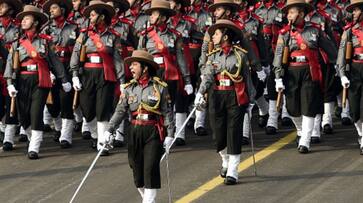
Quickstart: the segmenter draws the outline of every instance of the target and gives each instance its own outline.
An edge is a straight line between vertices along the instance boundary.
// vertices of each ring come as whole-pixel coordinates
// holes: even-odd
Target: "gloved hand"
[[[51,83],[54,84],[55,84],[56,79],[55,75],[51,72],[50,75],[51,79]]]
[[[73,87],[75,90],[76,91],[80,91],[82,88],[82,86],[80,82],[79,77],[76,76],[72,78]]]
[[[269,65],[267,66],[262,66],[262,68],[266,74],[266,75],[270,75],[271,69]]]
[[[62,83],[62,86],[65,93],[66,91],[66,93],[71,91],[72,87],[71,83],[69,82],[65,82],[67,83]]]
[[[256,71],[259,80],[263,82],[264,82],[267,76],[264,70],[262,70],[257,72]]]
[[[206,104],[206,100],[205,102],[204,97],[201,93],[198,92],[196,95],[195,99],[194,104],[198,109],[203,108],[205,108]]]
[[[125,93],[125,89],[123,84],[120,84],[120,89],[121,95]]]
[[[8,85],[7,87],[8,93],[10,97],[16,97],[16,96],[18,92],[15,88],[14,85]]]
[[[186,84],[184,87],[184,89],[187,94],[187,95],[191,95],[193,92],[193,86],[190,84]]]
[[[276,92],[282,91],[286,88],[285,87],[281,78],[279,79],[275,79],[276,84],[275,85]]]
[[[349,88],[350,84],[350,83],[349,79],[345,76],[342,76],[341,79],[341,83],[344,89],[345,88]]]
[[[105,131],[104,134],[106,144],[111,144],[113,140],[113,136],[111,132],[107,131]]]
[[[171,147],[172,143],[174,139],[173,137],[168,136],[166,137],[165,138],[163,145],[166,151],[166,153],[169,153],[169,151]]]

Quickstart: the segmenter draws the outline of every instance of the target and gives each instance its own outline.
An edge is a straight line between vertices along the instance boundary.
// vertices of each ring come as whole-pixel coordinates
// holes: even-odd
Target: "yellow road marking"
[[[222,184],[223,184],[224,179],[219,176],[217,176],[188,194],[176,201],[176,203],[188,203],[196,200],[208,192],[214,189],[218,186]],[[271,155],[291,142],[296,138],[296,132],[292,132],[278,141],[259,152],[255,154],[255,159],[256,163],[262,160]],[[243,171],[252,166],[253,166],[253,157],[251,156],[239,164],[238,171],[239,173]]]

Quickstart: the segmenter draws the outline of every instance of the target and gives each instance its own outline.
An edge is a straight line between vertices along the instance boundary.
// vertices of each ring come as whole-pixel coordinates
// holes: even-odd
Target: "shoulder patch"
[[[153,77],[153,81],[154,81],[160,85],[165,88],[168,86],[166,82],[162,81],[159,77]]]
[[[174,34],[179,38],[182,37],[182,34],[178,31],[176,29],[168,28],[168,30]]]
[[[132,79],[130,82],[123,84],[122,85],[123,88],[125,89],[129,87],[133,84],[137,82],[135,79]]]
[[[48,41],[52,41],[53,37],[52,39],[52,36],[45,34],[39,34],[39,37]]]
[[[214,49],[210,52],[206,55],[209,56],[210,56],[222,50],[220,49],[222,48],[217,48],[215,49]]]

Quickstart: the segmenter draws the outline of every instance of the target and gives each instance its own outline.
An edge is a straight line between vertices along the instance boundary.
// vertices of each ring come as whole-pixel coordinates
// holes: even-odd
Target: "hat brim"
[[[363,2],[359,2],[351,4],[346,7],[346,11],[351,13],[352,11],[353,13],[353,10],[355,7],[363,5]]]
[[[54,4],[64,4],[67,8],[68,13],[71,10],[72,6],[71,2],[66,0],[67,1],[63,0],[49,0],[47,1],[43,4],[43,8],[42,6],[44,12],[46,12],[49,16],[50,11],[50,7]]]
[[[120,10],[121,13],[127,12],[125,11],[129,10],[130,6],[130,3],[126,0],[121,1],[117,0],[107,0],[104,2],[112,2],[117,3],[121,6],[116,7]]]
[[[17,20],[21,21],[24,17],[25,16],[29,15],[33,15],[39,22],[40,25],[43,25],[47,23],[48,21],[48,16],[46,14],[38,12],[32,11],[22,11],[24,12],[20,12],[16,17]]]
[[[223,6],[227,6],[231,8],[233,13],[233,11],[237,11],[239,6],[237,5],[239,4],[233,3],[217,3],[210,5],[208,9],[209,12],[213,12],[215,11],[217,7]]]
[[[313,9],[313,8],[310,4],[306,3],[295,3],[287,5],[282,8],[282,10],[285,14],[291,7],[303,7],[306,11],[306,13],[308,13],[312,11]]]
[[[182,5],[182,7],[186,7],[191,6],[191,1],[189,0],[175,0],[176,2]]]
[[[125,62],[129,67],[132,62],[141,62],[145,63],[149,65],[155,70],[157,70],[159,67],[159,65],[155,62],[142,57],[131,57],[133,56],[125,58]]]
[[[221,29],[226,28],[232,30],[235,34],[234,39],[241,39],[243,35],[242,31],[235,26],[233,25],[221,23],[219,24],[215,24],[209,27],[208,29],[208,33],[211,37],[214,34],[217,29]]]
[[[107,11],[110,15],[112,18],[115,14],[115,11],[113,7],[111,5],[105,4],[92,4],[94,5],[90,5],[85,8],[83,12],[83,15],[88,18],[90,14],[91,11],[97,9],[103,9]]]
[[[155,7],[147,9],[146,8],[145,12],[147,15],[151,15],[153,11],[157,10],[160,11],[168,17],[170,17],[176,15],[176,11],[172,10],[173,9],[168,9],[164,7]]]
[[[18,0],[0,0],[0,3],[6,3],[8,4],[14,9],[15,13],[18,13],[22,11],[23,7],[23,3]]]

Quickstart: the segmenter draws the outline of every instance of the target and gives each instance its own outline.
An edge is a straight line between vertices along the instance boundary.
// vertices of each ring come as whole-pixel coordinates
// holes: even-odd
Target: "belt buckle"
[[[136,118],[138,120],[144,121],[148,121],[149,119],[149,115],[147,114],[138,114]]]
[[[25,66],[27,67],[27,71],[31,72],[36,71],[37,71],[37,65],[33,64]]]
[[[296,56],[296,62],[301,63],[307,62],[306,61],[306,57],[304,56]]]
[[[159,65],[164,63],[164,61],[163,57],[154,57],[154,62],[158,64],[159,64]]]
[[[98,56],[90,56],[90,62],[93,63],[100,63],[101,62],[101,58]]]
[[[357,54],[357,59],[359,60],[363,60],[363,54]]]
[[[229,79],[223,79],[219,80],[219,86],[231,86],[231,80]]]

